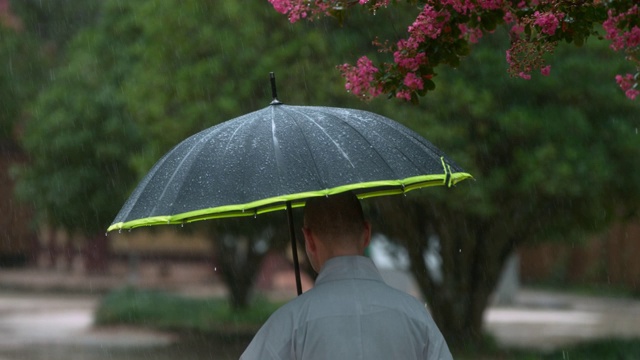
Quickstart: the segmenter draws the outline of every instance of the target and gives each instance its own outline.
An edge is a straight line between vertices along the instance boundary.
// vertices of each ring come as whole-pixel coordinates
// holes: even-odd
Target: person
[[[371,240],[371,224],[365,220],[359,200],[352,192],[309,199],[305,206],[303,231],[307,254],[313,268],[318,274],[314,287],[281,307],[265,322],[241,356],[240,360],[265,359],[453,359],[443,337],[424,305],[412,296],[385,284],[371,259],[362,255]]]

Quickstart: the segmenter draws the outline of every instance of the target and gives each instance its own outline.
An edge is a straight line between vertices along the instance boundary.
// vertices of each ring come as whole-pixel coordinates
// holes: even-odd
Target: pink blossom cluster
[[[470,14],[478,9],[487,10],[495,10],[500,9],[505,7],[504,0],[440,0],[436,2],[438,2],[444,6],[448,5],[452,7],[457,13],[464,14]]]
[[[23,29],[23,25],[22,20],[11,11],[11,5],[9,0],[0,0],[0,26],[4,26],[8,28],[12,29],[16,31],[20,31]]]
[[[560,21],[564,18],[565,14],[561,13],[545,12],[536,11],[533,16],[535,25],[541,27],[542,32],[550,36],[554,35],[560,23]]]
[[[633,18],[637,19],[640,15],[640,11],[637,4],[635,5],[627,11],[616,15],[612,10],[609,10],[608,15],[608,19],[602,24],[606,32],[606,38],[612,41],[611,48],[617,51],[627,48],[632,48],[640,46],[640,29],[637,24],[625,31],[624,27],[620,25],[622,23]]]
[[[407,70],[412,71],[417,71],[420,66],[427,63],[427,57],[425,53],[418,50],[419,42],[402,39],[397,42],[397,49],[394,53],[394,62],[399,66]]]
[[[342,76],[346,79],[346,83],[345,87],[347,91],[351,92],[355,95],[367,99],[375,97],[382,93],[382,88],[375,78],[375,74],[379,72],[379,69],[373,65],[372,61],[368,57],[364,56],[357,60],[356,66],[345,64],[338,66]]]
[[[465,24],[458,24],[458,27],[461,33],[460,37],[463,38],[467,38],[470,43],[474,44],[478,42],[483,35],[483,33],[481,29],[472,27],[469,27]]]
[[[274,9],[280,13],[287,15],[290,22],[294,23],[301,19],[310,18],[326,13],[330,7],[330,3],[322,0],[311,1],[307,0],[269,0]]]
[[[377,68],[367,56],[359,58],[355,65],[344,64],[338,67],[345,78],[347,91],[366,99],[378,96],[384,92],[395,93],[396,97],[410,101],[416,92],[422,94],[425,88],[425,82],[433,76],[434,70],[439,64],[452,62],[451,57],[430,53],[436,49],[445,49],[439,54],[451,54],[458,57],[457,50],[461,39],[471,44],[483,37],[489,28],[484,20],[486,15],[489,24],[496,25],[496,15],[503,14],[501,21],[511,27],[511,47],[506,53],[510,75],[530,80],[532,72],[538,70],[545,76],[549,74],[551,69],[545,62],[545,56],[553,52],[560,38],[572,39],[577,30],[577,37],[584,30],[582,26],[595,26],[582,9],[589,7],[588,11],[603,12],[610,8],[607,20],[602,24],[614,50],[623,50],[640,71],[640,5],[635,1],[628,5],[609,0],[568,1],[560,0],[422,0],[417,2],[424,5],[415,20],[407,29],[407,37],[390,45],[376,42],[381,48],[381,52],[393,53],[393,63],[383,63]],[[287,15],[291,23],[303,19],[311,20],[320,16],[331,15],[353,6],[362,6],[373,11],[390,4],[390,0],[268,0],[277,11]],[[629,98],[638,98],[638,74],[617,75],[616,80]],[[525,28],[538,31],[525,32]],[[585,23],[580,23],[583,16]]]
[[[544,57],[547,53],[552,53],[555,48],[556,41],[549,41],[548,37],[554,36],[561,26],[563,20],[568,16],[553,6],[548,7],[544,5],[553,5],[551,0],[533,0],[519,2],[516,9],[508,9],[503,17],[504,22],[511,26],[510,32],[511,38],[511,47],[506,53],[506,58],[509,65],[509,74],[527,80],[531,79],[531,72],[538,69],[543,76],[549,76],[551,69],[550,65],[546,65]],[[537,6],[541,6],[541,10],[536,10],[533,14],[519,17],[516,12],[523,9],[529,10]],[[525,33],[525,27],[537,27],[541,30],[532,37]]]
[[[625,93],[625,94],[629,99],[633,100],[640,95],[640,91],[637,88],[638,84],[635,76],[631,74],[626,74],[625,76],[619,75],[615,76],[616,81],[620,87]]]
[[[612,41],[611,48],[616,51],[625,50],[629,56],[628,59],[635,62],[636,66],[640,66],[640,61],[637,57],[637,53],[640,52],[640,28],[637,24],[639,24],[640,10],[637,4],[625,11],[617,15],[613,10],[609,10],[607,20],[603,22],[603,27],[606,32],[606,38]],[[638,72],[635,76],[631,74],[621,75],[616,75],[616,81],[627,97],[633,100],[640,94],[638,90]]]
[[[423,79],[413,72],[409,72],[404,76],[403,84],[406,88],[398,90],[395,97],[408,101],[412,100],[411,99],[411,95],[414,91],[419,90],[424,90],[424,83]]]
[[[390,1],[391,0],[374,0],[376,1],[368,0],[359,0],[359,4],[361,5],[365,5],[369,6],[372,10],[375,10],[379,8],[388,6]]]
[[[427,3],[412,25],[407,28],[410,35],[409,40],[411,42],[416,42],[420,43],[424,42],[427,38],[434,39],[438,38],[449,21],[451,17],[450,13],[444,9],[439,11]]]

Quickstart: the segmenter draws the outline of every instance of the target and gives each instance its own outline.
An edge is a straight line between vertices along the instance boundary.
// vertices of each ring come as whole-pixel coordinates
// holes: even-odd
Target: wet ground
[[[206,359],[237,359],[250,339],[187,337],[178,338],[174,334],[122,327],[98,328],[93,325],[93,313],[102,295],[111,288],[127,281],[125,277],[94,277],[90,279],[62,273],[35,271],[0,271],[0,360],[92,360],[121,359],[125,360]],[[485,326],[501,346],[553,350],[587,340],[615,337],[629,337],[640,338],[640,300],[605,297],[590,297],[561,293],[520,289],[509,306],[491,306],[485,314]],[[197,296],[221,296],[221,289],[204,277],[201,281],[170,289]]]
[[[173,334],[147,330],[122,327],[97,328],[93,326],[93,313],[99,301],[99,296],[93,295],[54,294],[28,292],[0,291],[0,360],[108,360],[119,359],[128,360],[151,359],[237,359],[240,353],[246,346],[249,339],[220,339],[197,337],[178,337]]]

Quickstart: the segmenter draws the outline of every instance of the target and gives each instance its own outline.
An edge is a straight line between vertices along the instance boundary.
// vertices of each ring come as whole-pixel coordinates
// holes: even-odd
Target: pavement
[[[115,346],[130,346],[135,343],[150,346],[170,343],[175,340],[170,334],[138,329],[119,329],[115,331],[105,331],[92,326],[92,314],[102,295],[115,288],[132,285],[143,288],[159,288],[191,296],[226,296],[226,291],[215,270],[204,264],[187,263],[175,266],[152,264],[141,264],[136,272],[131,272],[126,264],[115,264],[105,275],[88,275],[79,270],[31,268],[23,269],[0,269],[0,347],[25,345],[36,342],[111,344]],[[485,313],[485,329],[494,336],[499,345],[511,348],[528,348],[550,351],[588,340],[611,338],[640,338],[640,299],[588,296],[566,293],[519,288],[510,303],[490,306]],[[278,297],[295,296],[294,284],[282,283],[278,289],[273,289],[273,294]]]

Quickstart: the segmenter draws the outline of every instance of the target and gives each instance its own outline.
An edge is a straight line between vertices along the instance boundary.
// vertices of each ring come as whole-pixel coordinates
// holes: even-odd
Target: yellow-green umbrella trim
[[[402,194],[417,189],[433,186],[452,186],[463,180],[473,178],[470,174],[462,172],[458,173],[451,173],[447,172],[443,174],[415,176],[400,180],[394,180],[376,181],[344,185],[328,189],[284,195],[259,200],[243,204],[227,205],[196,210],[173,215],[156,216],[115,223],[110,226],[107,231],[130,229],[145,226],[168,224],[182,224],[196,221],[231,217],[254,216],[264,213],[286,209],[286,203],[290,202],[293,208],[304,206],[306,199],[314,197],[327,196],[348,191],[354,191],[360,199],[389,195]]]

